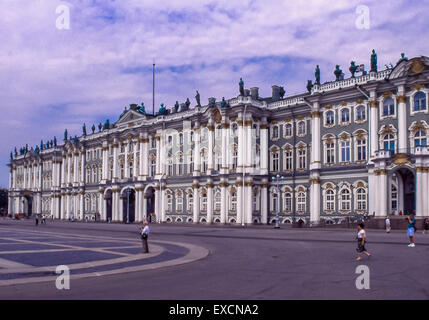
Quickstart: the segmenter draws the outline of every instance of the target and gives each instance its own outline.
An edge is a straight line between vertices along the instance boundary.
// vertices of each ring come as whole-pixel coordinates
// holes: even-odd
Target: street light
[[[276,184],[277,198],[276,215],[276,219],[274,228],[280,228],[279,222],[279,218],[280,200],[280,196],[279,183],[280,179],[283,180],[284,178],[284,176],[280,176],[278,173],[276,176],[273,176],[273,182],[274,180]]]

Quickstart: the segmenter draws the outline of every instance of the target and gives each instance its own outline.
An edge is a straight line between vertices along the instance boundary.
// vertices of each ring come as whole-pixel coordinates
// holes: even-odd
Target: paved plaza
[[[429,234],[424,235],[418,230],[416,248],[409,248],[405,232],[397,231],[387,234],[381,230],[368,230],[368,249],[374,256],[369,260],[355,262],[355,229],[295,229],[285,226],[280,229],[264,226],[242,228],[238,227],[190,225],[151,225],[150,254],[142,254],[137,225],[48,221],[47,225],[35,226],[32,220],[15,221],[3,218],[0,222],[0,299],[429,299]],[[57,265],[68,265],[71,277],[69,290],[57,290],[55,284]],[[356,267],[360,265],[368,266],[370,273],[370,290],[357,290],[355,283],[357,276]]]

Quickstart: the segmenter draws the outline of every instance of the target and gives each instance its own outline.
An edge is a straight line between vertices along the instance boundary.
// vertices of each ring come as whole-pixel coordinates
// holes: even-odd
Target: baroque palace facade
[[[87,134],[84,127],[82,136],[71,138],[65,134],[63,143],[51,142],[29,150],[26,146],[11,156],[9,190],[9,214],[29,214],[41,213],[56,219],[96,219],[126,222],[146,220],[150,215],[159,222],[228,223],[236,224],[273,223],[278,209],[281,223],[302,222],[316,225],[323,220],[328,223],[338,223],[349,217],[373,213],[380,218],[392,213],[409,213],[415,211],[418,216],[428,216],[429,150],[426,139],[429,133],[428,89],[429,77],[429,57],[420,57],[409,59],[403,56],[397,64],[381,71],[377,71],[377,58],[374,50],[371,59],[371,71],[365,72],[351,64],[352,77],[346,79],[338,66],[335,71],[336,81],[320,84],[320,70],[317,66],[315,83],[308,82],[306,93],[284,98],[284,88],[272,86],[272,97],[260,98],[257,88],[245,89],[241,79],[238,97],[217,102],[211,97],[207,106],[200,106],[198,91],[196,97],[197,105],[191,109],[189,100],[168,110],[163,105],[156,115],[145,113],[144,106],[132,105],[124,111],[117,122],[111,124],[107,121]]]

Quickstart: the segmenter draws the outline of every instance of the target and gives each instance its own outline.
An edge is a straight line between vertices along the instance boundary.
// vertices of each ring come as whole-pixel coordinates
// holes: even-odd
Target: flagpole
[[[153,115],[155,115],[155,59],[153,59]]]

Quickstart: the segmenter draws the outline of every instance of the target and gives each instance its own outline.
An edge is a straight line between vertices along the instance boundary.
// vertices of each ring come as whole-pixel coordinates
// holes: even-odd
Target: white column
[[[253,182],[251,181],[246,181],[245,183],[244,196],[245,194],[244,205],[244,210],[245,223],[248,224],[252,224],[252,188]]]
[[[116,182],[119,176],[118,175],[118,166],[119,156],[118,151],[119,145],[117,141],[117,139],[115,139],[113,145],[113,176],[112,178],[113,182]]]
[[[424,169],[423,167],[417,167],[416,170],[416,188],[415,192],[416,198],[416,216],[424,216],[425,214],[423,210],[424,210],[424,198],[429,196],[428,195],[423,193],[424,182],[423,180],[425,176]]]
[[[147,208],[148,196],[142,192],[143,196],[142,215],[142,220],[145,221],[146,221],[147,217]]]
[[[398,88],[398,92],[399,96],[397,97],[398,115],[398,153],[407,153],[407,131],[408,133],[407,124],[407,114],[406,103],[407,99],[404,95],[404,88],[405,87],[401,86]]]
[[[84,193],[82,192],[83,193],[79,193],[80,207],[80,214],[79,219],[83,219],[84,217],[84,210],[85,212],[84,203]]]
[[[133,178],[136,179],[137,179],[138,175],[138,171],[139,167],[137,165],[137,141],[133,141]],[[141,153],[141,148],[140,151]]]
[[[103,220],[105,216],[105,212],[104,201],[104,190],[99,190],[98,197],[98,206],[99,210],[98,211],[100,215],[100,219]]]
[[[429,169],[427,166],[424,170],[423,179],[423,195],[427,195],[425,196],[423,196],[424,205],[423,206],[423,215],[425,216],[429,216],[429,197],[427,196],[429,193]]]
[[[228,207],[227,205],[228,201],[227,192],[227,187],[228,183],[226,182],[221,182],[220,187],[221,185],[221,200],[222,198],[221,205],[221,212],[220,219],[222,224],[226,223],[228,214],[227,209],[228,211]]]
[[[68,170],[67,175],[67,179],[66,183],[68,184],[72,183],[73,177],[71,175],[72,159],[72,154],[68,154],[67,157],[67,163],[68,161],[67,170]]]
[[[376,212],[376,216],[378,216],[383,217],[387,215],[387,191],[388,193],[387,186],[387,174],[385,169],[382,169],[378,171],[379,176],[378,177],[378,186],[381,194],[377,201],[379,201],[379,210],[380,211]]]
[[[207,174],[210,175],[214,169],[214,125],[212,124],[208,126],[208,170]]]
[[[81,167],[80,178],[80,182],[81,184],[85,184],[85,173],[86,157],[85,159],[86,152],[83,150],[82,150],[80,155],[81,157]]]
[[[74,177],[73,182],[74,184],[78,184],[79,182],[79,168],[78,163],[79,157],[79,153],[76,151],[73,155],[73,159],[74,173]]]
[[[66,171],[65,171],[67,163],[67,159],[66,155],[62,155],[62,159],[61,172],[61,184],[62,188],[64,186],[66,182],[65,178],[66,174],[65,176]]]
[[[162,167],[161,150],[161,138],[160,136],[156,136],[156,170],[155,174],[157,175],[161,175],[162,174],[162,170],[161,165]]]
[[[245,172],[250,173],[254,172],[253,171],[253,166],[252,151],[253,147],[252,142],[252,124],[253,124],[252,120],[246,120],[244,130],[245,128],[245,137],[244,141],[245,145],[245,149],[244,151],[246,155],[244,163],[245,165]]]
[[[125,179],[130,178],[129,173],[128,164],[128,160],[129,146],[130,140],[128,140],[125,145],[125,149],[124,164],[124,177],[127,178]]]
[[[211,224],[213,221],[214,204],[213,199],[213,185],[211,181],[207,184],[207,224]]]
[[[198,182],[194,181],[193,186],[193,223],[197,223],[199,222],[200,208],[200,203],[199,186]]]
[[[196,123],[194,129],[194,140],[195,138],[194,147],[194,171],[193,175],[195,176],[199,176],[201,172],[201,163],[200,144],[200,130],[199,123]]]
[[[377,191],[378,189],[377,184],[378,180],[378,176],[375,176],[374,171],[373,169],[369,169],[368,174],[368,214],[372,214],[374,212],[378,211],[377,206],[378,201],[377,200]],[[398,195],[400,194],[398,191]]]
[[[268,129],[267,124],[261,124],[260,127],[260,174],[264,175],[268,174],[268,153],[269,155],[268,146]]]
[[[236,180],[237,190],[237,215],[236,220],[237,224],[240,224],[245,223],[244,213],[245,211],[245,206],[243,185],[243,181],[241,177]]]
[[[221,128],[222,134],[222,146],[221,155],[222,163],[220,173],[223,174],[228,174],[229,169],[228,158],[228,142],[229,124],[225,122],[223,123],[222,124],[222,130]]]
[[[268,222],[268,198],[268,187],[267,182],[263,182],[263,183],[260,190],[261,201],[260,201],[261,221],[262,224],[267,224]]]
[[[103,142],[102,153],[102,179],[101,183],[106,183],[106,182],[108,178],[109,167],[108,164],[108,148],[107,141],[105,141]]]
[[[370,103],[370,130],[369,128],[370,134],[369,133],[370,139],[370,144],[371,142],[370,151],[370,159],[375,157],[375,152],[379,149],[378,146],[378,102],[374,100],[373,99]]]
[[[23,181],[23,189],[26,189],[27,187],[27,176],[28,174],[27,169],[27,165],[24,164],[23,170],[24,174]]]
[[[238,154],[237,165],[237,172],[240,173],[244,171],[245,171],[245,154],[246,156],[245,149],[245,135],[244,122],[245,120],[242,113],[239,113],[239,118],[241,118],[238,122],[238,151],[237,149]],[[241,223],[241,217],[239,221],[237,216],[237,223]],[[237,195],[237,200],[238,198],[238,193]],[[241,213],[241,208],[240,211]],[[237,213],[238,215],[238,210]]]
[[[148,155],[149,147],[149,140],[147,137],[147,133],[146,135],[141,143],[140,158],[140,175],[142,175],[144,180],[145,179],[148,177],[149,169],[148,165],[148,161],[149,153]]]

